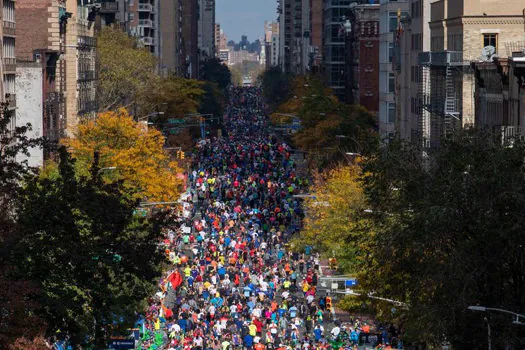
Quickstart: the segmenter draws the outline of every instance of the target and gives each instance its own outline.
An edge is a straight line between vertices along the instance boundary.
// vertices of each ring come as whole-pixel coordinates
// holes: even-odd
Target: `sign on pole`
[[[109,348],[112,349],[134,349],[135,347],[135,340],[133,339],[117,339],[115,340],[111,340],[109,344]]]

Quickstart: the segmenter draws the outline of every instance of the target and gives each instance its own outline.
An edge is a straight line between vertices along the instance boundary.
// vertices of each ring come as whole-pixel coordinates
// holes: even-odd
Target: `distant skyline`
[[[277,5],[277,0],[216,0],[216,22],[220,23],[221,27],[229,40],[240,41],[242,35],[246,35],[251,43],[264,35],[264,21],[275,21],[277,17],[276,9]]]

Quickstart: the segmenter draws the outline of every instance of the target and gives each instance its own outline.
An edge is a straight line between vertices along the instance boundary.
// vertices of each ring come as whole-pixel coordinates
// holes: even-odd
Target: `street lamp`
[[[520,317],[521,318],[525,319],[525,315],[514,312],[507,310],[498,308],[494,308],[476,305],[474,306],[468,306],[467,309],[471,311],[484,312],[491,311],[509,314],[515,317],[515,320],[511,323],[518,325],[523,325],[525,324],[520,321]],[[491,329],[490,324],[487,317],[484,317],[485,322],[487,323],[488,335],[488,350],[492,350],[491,333]]]
[[[482,306],[468,306],[467,310],[482,312],[492,311],[497,312],[508,314],[509,314],[515,317],[515,319],[512,324],[523,325],[525,324],[525,323],[521,322],[520,319],[524,319],[525,321],[525,315],[521,314],[511,311],[499,308],[494,308]]]
[[[103,171],[114,170],[118,168],[114,166],[110,167],[108,167],[100,168],[97,173],[101,173]]]

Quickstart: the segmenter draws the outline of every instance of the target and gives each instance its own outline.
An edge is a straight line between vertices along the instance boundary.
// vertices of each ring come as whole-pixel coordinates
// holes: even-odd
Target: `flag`
[[[173,317],[173,311],[163,306],[162,307],[162,308],[164,312],[164,314],[166,318],[170,318]]]
[[[155,322],[154,327],[155,330],[160,330],[160,325],[161,327],[160,320],[161,319],[157,319]]]
[[[181,275],[179,271],[177,270],[171,274],[172,275],[168,276],[168,280],[172,285],[173,289],[176,289],[182,284],[183,280]]]

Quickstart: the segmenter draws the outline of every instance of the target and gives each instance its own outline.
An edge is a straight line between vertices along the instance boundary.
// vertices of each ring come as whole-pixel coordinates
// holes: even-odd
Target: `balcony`
[[[118,8],[118,2],[115,1],[113,2],[106,1],[101,3],[100,12],[102,14],[108,14],[117,13],[119,9]]]
[[[153,12],[153,8],[152,4],[146,3],[139,3],[138,6],[138,11],[141,12]]]
[[[16,34],[16,24],[15,22],[5,21],[4,19],[3,24],[3,35],[6,36],[10,36],[14,37]]]
[[[90,81],[95,80],[95,71],[89,70],[87,71],[79,71],[78,81]]]
[[[6,103],[8,103],[9,108],[12,109],[16,108],[16,94],[11,93],[6,93],[5,98]]]
[[[153,21],[149,19],[140,19],[138,24],[140,28],[141,27],[148,28],[153,28]]]
[[[150,37],[143,37],[140,39],[143,44],[147,46],[152,46],[156,43],[154,43],[154,38]]]
[[[10,73],[15,74],[16,72],[16,58],[4,58],[4,74],[6,74]]]
[[[451,66],[449,65],[457,66],[464,65],[463,58],[463,52],[459,51],[431,51],[427,52],[421,52],[418,57],[419,65],[436,66]]]

